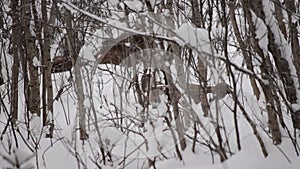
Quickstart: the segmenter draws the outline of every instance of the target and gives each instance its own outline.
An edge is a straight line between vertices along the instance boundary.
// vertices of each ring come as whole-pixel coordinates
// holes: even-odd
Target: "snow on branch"
[[[299,83],[296,69],[292,59],[293,58],[292,53],[292,49],[290,44],[284,36],[279,27],[278,22],[274,16],[270,6],[270,1],[268,0],[264,0],[263,2],[262,0],[263,9],[265,16],[265,21],[268,27],[269,27],[269,31],[271,31],[274,37],[274,41],[276,45],[280,50],[281,54],[281,58],[282,57],[287,61],[288,65],[295,88],[297,88],[299,87]],[[296,90],[297,101],[299,104],[300,96],[300,91],[298,90]],[[299,109],[299,105],[294,105],[292,106],[296,109]]]
[[[208,37],[208,30],[193,27],[191,24],[187,23],[182,24],[177,30],[172,29],[165,24],[158,22],[154,22],[159,26],[165,31],[158,31],[150,30],[144,31],[128,28],[127,23],[123,21],[114,20],[107,18],[104,19],[85,10],[81,9],[69,2],[63,1],[63,6],[69,10],[73,13],[79,12],[94,19],[111,27],[131,34],[135,34],[139,35],[159,38],[164,40],[171,41],[175,42],[182,46],[186,45],[199,52],[199,53],[206,54],[211,56],[212,52],[209,38]],[[149,13],[145,14],[139,14],[144,16],[142,17],[147,17],[148,19],[153,21],[153,19]],[[174,35],[170,37],[166,35]]]
[[[265,56],[268,52],[268,42],[269,44],[268,37],[268,32],[267,27],[264,22],[263,20],[256,16],[256,14],[251,10],[252,19],[253,25],[254,23],[255,29],[256,39],[258,40],[258,44],[261,49],[263,50]]]

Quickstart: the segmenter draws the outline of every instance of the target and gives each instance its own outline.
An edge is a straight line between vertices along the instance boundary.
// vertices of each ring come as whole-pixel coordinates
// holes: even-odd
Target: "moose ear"
[[[71,58],[70,57],[62,56],[55,56],[53,59],[51,68],[51,72],[53,73],[57,73],[62,72],[69,71],[71,70],[73,65],[72,64]]]
[[[211,87],[211,89],[212,91],[210,92],[215,94],[213,98],[209,100],[211,102],[217,99],[221,99],[225,97],[226,95],[230,94],[232,90],[231,86],[226,83],[220,83],[216,85]]]

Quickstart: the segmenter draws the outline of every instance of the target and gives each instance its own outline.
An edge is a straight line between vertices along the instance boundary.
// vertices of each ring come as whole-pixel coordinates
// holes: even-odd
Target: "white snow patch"
[[[251,10],[252,17],[252,21],[255,26],[256,30],[255,32],[256,34],[256,39],[258,39],[258,44],[259,46],[263,51],[265,55],[268,53],[268,32],[267,27],[262,19],[258,18],[254,12],[252,11]]]
[[[130,9],[135,11],[138,12],[142,10],[143,8],[143,3],[141,1],[135,0],[125,0],[124,2]]]
[[[149,0],[150,3],[152,8],[154,8],[155,4],[156,4],[156,0]]]
[[[211,54],[211,47],[208,35],[208,31],[206,29],[198,28],[193,27],[190,23],[183,23],[175,32],[178,37],[182,39],[185,43],[190,45],[198,50],[198,52],[206,54]]]
[[[292,23],[294,23],[298,22],[300,18],[299,15],[297,15],[293,14],[292,17]]]
[[[33,62],[33,66],[36,67],[42,66],[41,65],[41,64],[39,60],[38,60],[36,56],[35,56],[32,61]]]
[[[88,45],[84,45],[81,49],[79,55],[81,57],[86,60],[94,62],[92,61],[96,61],[96,60],[93,53],[94,53],[93,51],[95,50],[92,46]]]
[[[115,6],[120,2],[117,0],[108,0],[108,2],[111,6]]]

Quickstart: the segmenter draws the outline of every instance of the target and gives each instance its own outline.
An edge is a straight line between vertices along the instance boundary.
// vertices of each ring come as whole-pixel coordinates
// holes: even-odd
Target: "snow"
[[[184,162],[182,163],[175,159],[167,160],[157,165],[157,168],[187,169],[204,169],[208,168],[213,169],[222,169],[226,168],[231,169],[239,169],[243,168],[248,169],[281,169],[285,168],[292,169],[297,169],[300,165],[300,161],[297,156],[293,155],[292,153],[284,154],[277,148],[273,146],[268,146],[269,156],[266,158],[264,158],[261,152],[257,151],[259,148],[255,141],[254,136],[248,136],[244,141],[242,147],[246,147],[236,153],[223,163],[219,162],[216,154],[215,153],[213,158],[208,151],[206,154],[201,154],[199,150],[195,153],[188,151],[183,151]],[[282,143],[284,144],[279,146],[281,150],[281,148],[287,148],[289,144],[285,144],[289,141]],[[211,159],[215,158],[213,162]],[[287,155],[288,159],[284,156]]]
[[[34,168],[33,162],[34,154],[26,152],[25,152],[21,149],[13,149],[11,154],[6,156],[0,152],[1,159],[0,160],[1,167],[10,166],[7,164],[18,164],[19,166],[20,167],[25,169],[28,168]]]
[[[38,67],[41,66],[41,63],[36,56],[35,58],[34,56],[33,61],[33,65],[34,67]]]
[[[210,54],[212,53],[210,44],[208,36],[208,32],[206,29],[198,28],[193,27],[190,23],[183,23],[175,32],[178,37],[179,38],[180,38],[187,44],[197,49],[198,51],[199,52],[205,54]]]
[[[299,15],[293,14],[292,17],[292,23],[295,23],[299,21],[300,17]]]
[[[255,26],[256,32],[255,30],[256,36],[256,40],[257,38],[259,46],[263,51],[266,56],[268,53],[268,32],[267,27],[262,19],[258,18],[254,12],[252,11],[251,10],[252,17],[252,21]]]
[[[95,48],[90,45],[86,45],[82,47],[79,54],[80,57],[88,61],[95,62],[96,60],[94,56],[95,56]]]
[[[300,90],[297,90],[299,86],[299,82],[297,78],[298,76],[297,77],[298,74],[293,62],[292,58],[292,51],[291,46],[285,38],[281,31],[270,7],[270,3],[272,3],[268,0],[264,0],[266,1],[262,1],[263,5],[263,9],[265,14],[265,19],[266,25],[267,23],[270,28],[270,29],[273,34],[275,39],[275,43],[280,50],[281,52],[281,57],[283,57],[288,63],[287,67],[288,66],[292,77],[294,86],[295,86],[298,105],[300,102]],[[292,105],[294,108],[299,107],[294,104]]]
[[[130,9],[136,11],[137,12],[142,11],[143,7],[143,3],[141,1],[137,0],[127,0],[123,1]]]
[[[112,6],[114,7],[115,6],[120,2],[117,0],[108,0],[108,3]]]
[[[152,8],[154,8],[155,4],[158,3],[160,2],[155,2],[159,0],[149,0],[150,3]]]
[[[85,141],[79,141],[78,118],[76,107],[76,90],[72,87],[54,103],[54,111],[49,113],[48,119],[55,119],[54,139],[44,139],[44,129],[41,125],[41,118],[35,114],[31,115],[29,129],[35,141],[39,141],[39,147],[35,149],[36,144],[28,140],[29,144],[36,152],[30,152],[24,142],[20,141],[19,145],[20,149],[16,149],[10,156],[6,150],[11,141],[11,132],[4,136],[0,149],[0,167],[6,167],[10,166],[3,156],[13,160],[17,159],[23,163],[21,167],[32,167],[35,162],[35,153],[41,168],[78,168],[77,162],[81,160],[88,165],[81,168],[97,168],[91,160],[99,162],[102,158],[99,149],[101,145],[112,153],[114,166],[106,165],[101,168],[122,168],[121,162],[127,159],[126,168],[147,168],[147,159],[156,160],[156,168],[174,169],[178,168],[187,169],[223,168],[234,169],[249,168],[279,169],[284,168],[295,169],[300,167],[300,161],[286,132],[282,130],[283,136],[283,142],[279,145],[273,145],[269,137],[267,116],[264,115],[265,105],[262,100],[257,101],[251,92],[248,78],[241,78],[237,83],[243,83],[243,86],[238,86],[239,95],[238,99],[245,104],[245,108],[256,125],[269,154],[268,158],[264,158],[256,139],[252,132],[250,126],[241,113],[238,114],[242,151],[237,151],[233,122],[233,114],[230,109],[235,104],[230,95],[221,100],[213,101],[211,105],[212,117],[204,119],[202,108],[193,101],[189,102],[182,100],[189,100],[183,80],[177,77],[182,73],[177,70],[185,65],[172,55],[172,60],[163,59],[155,66],[161,68],[170,68],[170,73],[181,93],[183,93],[180,110],[182,110],[185,122],[185,132],[190,135],[192,122],[199,118],[205,127],[199,129],[199,140],[206,144],[210,141],[216,139],[215,130],[215,123],[219,122],[214,117],[218,115],[224,121],[220,126],[228,130],[228,143],[233,154],[226,162],[220,163],[219,155],[211,153],[210,149],[198,142],[194,153],[191,149],[191,139],[187,139],[187,148],[182,152],[183,162],[176,159],[173,137],[164,120],[169,110],[167,96],[161,92],[158,92],[159,102],[146,108],[149,118],[141,128],[143,108],[134,98],[131,83],[133,72],[131,68],[125,69],[123,67],[110,65],[88,65],[82,71],[83,75],[85,97],[84,104],[85,108],[89,110],[87,115],[90,119],[87,123],[89,139]],[[94,63],[104,38],[116,38],[125,32],[142,35],[150,35],[154,32],[164,39],[174,40],[183,46],[187,45],[201,54],[212,55],[212,51],[208,36],[208,30],[196,28],[189,23],[183,23],[177,30],[172,26],[157,22],[153,32],[144,32],[132,28],[128,28],[126,24],[115,20],[106,20],[79,9],[75,6],[68,3],[63,4],[75,13],[79,11],[114,28],[111,32],[107,33],[102,29],[97,30],[93,36],[86,37],[87,43],[82,47],[79,56],[90,63]],[[256,29],[256,37],[259,41],[259,45],[266,54],[268,50],[267,25],[252,12],[253,19]],[[293,75],[297,73],[292,66],[291,53],[282,34],[276,33],[276,44],[286,46],[281,49],[287,57]],[[223,77],[221,66],[210,71],[212,82],[220,82]],[[142,10],[142,2],[135,0],[131,1],[127,0],[123,2],[133,10]],[[53,76],[56,85],[68,84],[65,75],[57,74]],[[263,1],[268,23],[273,23],[272,14],[267,6],[270,1]],[[23,117],[18,124],[22,133],[27,133]],[[290,115],[284,114],[287,125],[291,128]],[[157,50],[157,55],[152,56],[156,59],[167,54],[163,55]],[[33,62],[35,66],[41,65],[36,57]],[[0,119],[8,119],[4,113],[0,113]],[[140,66],[136,72],[142,72],[144,67]],[[109,3],[116,5],[118,1],[110,0]],[[272,31],[278,32],[278,28],[272,26]],[[149,0],[152,6],[158,1]],[[236,59],[236,63],[241,64],[241,60]],[[4,124],[3,120],[0,124],[1,130]],[[153,16],[146,18],[153,21]],[[171,29],[164,32],[162,28]],[[178,135],[174,134],[176,138],[178,143]],[[174,128],[174,121],[172,121],[172,128]],[[18,141],[22,139],[18,134]],[[101,68],[94,70],[95,66]],[[166,159],[160,155],[165,154]],[[96,112],[92,110],[93,105]],[[111,72],[116,76],[111,76]],[[21,95],[20,100],[24,100]]]

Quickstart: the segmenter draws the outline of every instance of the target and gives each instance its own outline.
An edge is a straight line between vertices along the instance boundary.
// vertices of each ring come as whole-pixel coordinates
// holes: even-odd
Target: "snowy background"
[[[83,85],[84,99],[84,109],[86,113],[86,127],[89,138],[85,140],[80,140],[79,129],[79,114],[77,89],[74,80],[69,72],[52,74],[52,80],[54,96],[60,94],[58,99],[53,102],[54,109],[53,117],[47,117],[54,120],[55,127],[52,139],[44,138],[50,126],[42,126],[42,118],[32,113],[29,118],[21,114],[14,127],[9,121],[9,115],[3,110],[11,105],[7,96],[8,85],[1,85],[1,98],[0,129],[1,133],[0,154],[0,168],[46,168],[50,169],[79,168],[131,168],[198,169],[205,168],[220,169],[260,168],[267,169],[284,168],[295,169],[300,167],[299,152],[299,130],[294,131],[290,112],[284,111],[283,117],[286,128],[281,127],[282,143],[275,146],[271,138],[266,107],[266,100],[263,94],[258,100],[252,91],[249,77],[241,71],[235,71],[236,82],[230,80],[224,60],[224,53],[217,50],[219,43],[213,44],[210,33],[216,39],[225,37],[225,29],[216,22],[211,32],[203,28],[197,28],[188,19],[181,16],[177,18],[170,16],[167,10],[157,13],[146,12],[144,1],[132,0],[126,0],[121,2],[114,0],[107,1],[110,9],[126,7],[133,11],[126,19],[121,20],[116,17],[123,17],[123,12],[114,11],[108,19],[91,13],[68,1],[59,2],[58,6],[69,11],[74,15],[83,15],[106,26],[99,29],[93,29],[85,36],[84,43],[80,50],[78,59],[82,64],[75,65],[71,72],[77,69],[81,72]],[[182,54],[153,47],[130,55],[120,65],[100,64],[102,56],[109,52],[119,42],[133,35],[150,36],[154,35],[165,42],[161,45],[167,48],[172,42],[182,48],[188,47],[196,59],[203,60],[208,69],[209,85],[216,85],[221,83],[236,84],[236,97],[243,106],[244,111],[238,109],[237,114],[241,150],[238,150],[233,109],[237,105],[231,93],[219,99],[213,99],[218,93],[209,93],[211,117],[204,117],[201,103],[196,103],[191,97],[187,83],[197,84],[196,68],[182,58]],[[138,103],[132,81],[136,74],[140,80],[146,68],[165,70],[180,92],[179,108],[184,122],[184,134],[187,146],[184,150],[180,150],[182,161],[178,156],[176,148],[180,143],[179,135],[173,132],[176,128],[175,120],[171,121],[169,126],[166,121],[169,111],[173,110],[168,102],[168,96],[163,92],[159,91],[155,94],[160,101],[148,105],[146,109],[148,116],[145,120],[141,113],[146,110]],[[297,75],[297,70],[293,66],[291,47],[280,30],[273,12],[272,0],[262,1],[266,21],[258,17],[255,12],[251,13],[259,46],[265,55],[270,55],[269,46],[268,31],[274,32],[275,41],[280,45],[285,44],[281,49],[291,69],[291,74]],[[249,72],[245,66],[244,59],[237,46],[228,45],[228,54],[232,63],[244,71]],[[222,145],[229,159],[221,163],[220,155],[213,150],[213,141],[217,142],[218,138],[216,127],[221,127]],[[25,111],[24,85],[20,74],[19,91],[19,114]],[[197,141],[193,143],[194,131],[194,124],[197,120],[201,120],[201,127],[197,126]],[[51,48],[51,56],[53,60],[59,44],[52,43]],[[6,68],[11,69],[14,56],[8,55]],[[260,136],[267,153],[267,158],[262,151],[262,146],[256,135]],[[42,66],[40,59],[34,58],[33,63],[37,68]],[[160,1],[150,0],[150,4],[153,8],[159,5]],[[234,36],[229,36],[227,41],[233,44],[235,40]],[[299,86],[297,77],[293,76],[294,85]],[[261,70],[255,64],[254,70],[258,75]],[[132,67],[131,61],[137,59],[136,66]],[[112,40],[108,46],[104,46],[108,39]],[[8,77],[7,72],[3,71],[4,79]],[[125,43],[125,46],[131,46],[135,44]],[[155,161],[155,165],[150,165],[150,161]],[[260,64],[261,60],[252,60]],[[282,109],[286,110],[286,106],[282,104]],[[299,89],[296,96],[300,98]],[[294,109],[300,105],[293,104]],[[163,77],[161,71],[158,76]],[[64,93],[59,93],[62,88]]]

